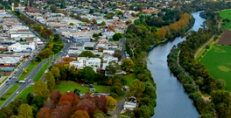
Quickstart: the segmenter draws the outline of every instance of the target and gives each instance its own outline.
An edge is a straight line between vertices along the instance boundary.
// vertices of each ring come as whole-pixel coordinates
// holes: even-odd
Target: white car
[[[16,94],[19,94],[19,91],[17,91]]]

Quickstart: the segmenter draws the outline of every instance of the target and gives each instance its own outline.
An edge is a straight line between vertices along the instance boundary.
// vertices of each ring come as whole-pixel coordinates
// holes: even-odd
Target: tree
[[[131,72],[132,70],[135,66],[134,62],[130,59],[123,59],[122,62],[121,66],[122,70],[123,70],[127,72]]]
[[[115,61],[111,61],[110,63],[109,61],[109,65],[106,67],[106,71],[110,74],[115,75],[117,71],[118,72],[120,69],[120,68],[119,64]]]
[[[118,60],[121,60],[123,54],[121,50],[115,50],[115,54],[114,52],[113,56],[118,58]]]
[[[44,103],[44,107],[48,108],[49,109],[54,109],[56,104],[55,103],[52,99],[48,98]]]
[[[79,75],[80,75],[81,78],[87,81],[92,82],[96,79],[96,76],[95,71],[91,68],[93,67],[87,67],[89,66],[85,67],[81,70]]]
[[[71,12],[70,17],[74,18],[76,16],[72,13]]]
[[[133,58],[134,56],[134,52],[135,50],[138,46],[138,41],[136,40],[127,40],[127,43],[132,53]]]
[[[137,108],[135,109],[134,110],[134,114],[135,118],[148,118],[149,116],[146,110],[146,109],[141,108]]]
[[[61,94],[59,90],[51,90],[50,95],[50,99],[52,99],[55,103],[56,104],[57,104],[61,96]]]
[[[34,94],[39,97],[46,97],[46,99],[49,95],[49,89],[47,87],[46,83],[42,81],[37,81],[39,82],[35,83],[33,91]]]
[[[90,118],[87,112],[86,111],[78,110],[70,117],[73,118]]]
[[[104,20],[102,23],[101,21],[101,26],[105,26],[106,24],[106,22]]]
[[[25,103],[25,100],[23,99],[18,99],[14,100],[14,101],[10,103],[9,107],[12,109],[13,113],[14,114],[18,114],[18,109],[20,106],[20,105]]]
[[[112,98],[114,97],[108,96],[107,97],[107,108],[110,110],[114,110],[116,107],[117,103],[116,99]]]
[[[46,73],[45,78],[47,81],[48,90],[49,88],[50,90],[54,88],[55,86],[55,80],[53,74],[49,71],[50,72]]]
[[[27,104],[23,104],[19,107],[18,114],[19,115],[25,118],[33,118],[32,109],[32,107]]]
[[[8,106],[4,107],[0,110],[0,118],[10,118],[13,114],[13,113],[12,109]]]
[[[113,38],[113,40],[117,41],[122,38],[124,37],[124,35],[120,33],[115,33],[112,38]]]
[[[101,111],[97,109],[94,113],[94,116],[92,117],[97,118],[105,118],[104,115],[105,114]]]
[[[69,25],[74,26],[74,23],[70,23]]]
[[[134,96],[140,98],[143,94],[143,93],[145,90],[145,84],[139,80],[137,79],[135,79],[131,84],[129,88],[130,89],[129,94],[130,96]]]
[[[50,70],[56,81],[57,81],[61,78],[60,71],[59,67],[56,66],[52,66],[51,70]]]
[[[51,110],[47,108],[41,108],[39,112],[36,117],[37,118],[51,118]]]
[[[77,56],[80,57],[90,57],[88,58],[93,57],[97,57],[90,51],[84,51],[79,55]]]
[[[96,19],[92,19],[92,21],[94,24],[98,24],[97,23]]]

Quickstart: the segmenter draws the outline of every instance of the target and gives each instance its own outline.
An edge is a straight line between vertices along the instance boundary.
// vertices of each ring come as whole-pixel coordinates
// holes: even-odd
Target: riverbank
[[[223,117],[225,118],[229,116],[229,110],[224,110],[224,104],[228,108],[230,108],[229,102],[225,101],[225,99],[231,99],[230,93],[226,91],[224,91],[224,86],[221,82],[214,79],[205,68],[202,64],[198,63],[194,58],[197,49],[198,50],[203,45],[209,41],[215,34],[219,34],[219,30],[217,26],[212,24],[216,24],[218,19],[214,20],[217,16],[210,12],[210,15],[214,15],[215,17],[207,16],[206,15],[207,21],[212,23],[208,24],[203,25],[207,25],[208,29],[206,30],[200,30],[196,32],[191,32],[193,33],[188,36],[187,35],[187,40],[177,47],[174,47],[168,57],[168,63],[169,67],[174,74],[183,84],[187,92],[193,100],[195,105],[197,108],[199,112],[201,117],[209,116],[210,118],[217,117]],[[219,105],[223,104],[223,106]],[[200,40],[200,42],[197,41]]]

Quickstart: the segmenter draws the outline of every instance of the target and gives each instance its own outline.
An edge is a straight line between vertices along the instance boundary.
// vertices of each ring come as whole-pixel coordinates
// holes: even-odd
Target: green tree
[[[122,38],[124,37],[124,35],[120,33],[115,33],[112,38],[113,38],[113,40],[117,41]]]
[[[74,26],[74,23],[70,23],[69,25]]]
[[[0,118],[10,118],[13,114],[13,113],[12,109],[8,106],[4,107],[0,110]]]
[[[122,70],[126,71],[127,72],[131,72],[135,66],[134,62],[130,59],[123,59],[122,62],[121,66]]]
[[[106,68],[107,72],[110,74],[115,75],[117,71],[118,72],[120,70],[120,66],[119,65],[116,61],[111,61],[113,62],[109,62],[109,64]]]
[[[47,82],[48,89],[52,90],[55,86],[55,79],[52,73],[50,71],[45,75],[45,80],[46,78]]]
[[[130,96],[134,96],[140,98],[143,94],[143,93],[145,90],[145,83],[144,83],[137,79],[135,79],[131,84],[129,88],[130,89],[129,94]]]
[[[84,51],[77,57],[90,57],[88,58],[93,57],[97,57],[90,51]]]
[[[93,82],[94,81],[96,77],[96,73],[95,72],[92,68],[93,67],[84,67],[80,72],[80,77],[85,80],[89,82]]]
[[[26,118],[33,118],[32,109],[32,107],[27,104],[23,104],[19,107],[18,114],[18,115],[23,117]]]
[[[34,94],[39,97],[46,97],[46,99],[49,95],[49,89],[47,87],[46,83],[42,81],[37,81],[39,82],[35,83],[33,91]]]

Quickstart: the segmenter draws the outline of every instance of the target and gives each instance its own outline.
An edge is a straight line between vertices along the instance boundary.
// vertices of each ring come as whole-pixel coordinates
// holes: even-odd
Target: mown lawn
[[[12,86],[7,92],[8,93],[6,93],[0,98],[4,98],[4,100],[0,100],[0,106],[11,96],[15,91],[16,93],[16,90],[21,86],[17,84],[17,85]]]
[[[19,98],[26,99],[27,95],[30,93],[32,93],[34,87],[32,86],[26,88],[15,98],[18,99]]]
[[[211,50],[209,50],[201,60],[200,62],[204,65],[211,75],[216,79],[223,79],[226,83],[226,90],[230,91],[231,93],[231,46],[213,46]]]
[[[80,93],[90,92],[91,94],[89,87],[85,86],[87,87],[82,87],[82,85],[78,83],[70,81],[62,81],[60,84],[56,85],[54,89],[56,89],[60,90],[60,91],[62,94],[67,92],[68,91],[73,92],[76,87],[78,89],[82,92]],[[104,92],[109,93],[110,91],[110,86],[94,85],[94,86],[96,90],[95,92]]]
[[[231,21],[231,8],[230,10],[220,11],[219,14],[222,18],[223,19],[229,19]],[[229,22],[225,24],[224,29],[231,29],[231,22],[230,22]]]

